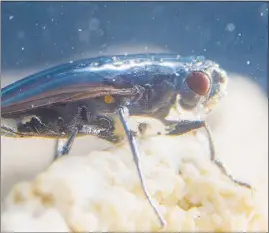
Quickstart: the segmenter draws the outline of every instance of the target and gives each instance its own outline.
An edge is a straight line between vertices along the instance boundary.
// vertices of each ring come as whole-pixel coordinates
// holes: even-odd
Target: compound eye
[[[195,72],[190,73],[188,77],[186,79],[186,83],[191,90],[197,94],[202,96],[206,95],[209,92],[211,83],[210,79],[205,73],[197,71],[193,71]]]

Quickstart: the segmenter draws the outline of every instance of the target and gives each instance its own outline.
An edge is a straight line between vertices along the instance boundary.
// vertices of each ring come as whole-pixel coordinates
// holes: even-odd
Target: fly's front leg
[[[166,134],[169,135],[179,135],[190,132],[191,131],[196,130],[203,127],[206,130],[209,142],[210,154],[210,159],[214,164],[218,166],[218,167],[224,175],[231,179],[233,182],[237,184],[248,188],[252,188],[249,184],[238,180],[233,177],[227,170],[221,161],[219,161],[216,157],[216,152],[212,135],[211,131],[209,127],[206,123],[205,121],[186,121],[188,120],[181,121],[176,124],[175,125],[175,121],[165,121],[167,120],[163,121],[165,125],[169,126],[168,127],[173,125],[175,129],[173,129]]]

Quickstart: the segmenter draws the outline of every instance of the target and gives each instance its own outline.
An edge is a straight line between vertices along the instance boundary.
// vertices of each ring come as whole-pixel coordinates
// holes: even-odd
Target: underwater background
[[[267,93],[268,69],[268,3],[264,2],[6,2],[2,3],[2,54],[2,72],[6,72],[39,67],[41,69],[60,63],[82,58],[110,54],[120,54],[158,52],[164,51],[177,53],[183,56],[202,55],[219,63],[226,70],[253,78]]]

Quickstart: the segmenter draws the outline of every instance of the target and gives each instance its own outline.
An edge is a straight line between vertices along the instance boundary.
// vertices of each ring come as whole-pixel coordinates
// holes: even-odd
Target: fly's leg
[[[222,173],[226,175],[228,177],[235,183],[239,185],[243,186],[247,188],[252,189],[251,185],[248,184],[248,183],[238,180],[235,178],[228,172],[223,163],[216,158],[216,154],[215,150],[214,143],[211,131],[209,127],[206,123],[204,123],[204,127],[206,131],[208,136],[210,149],[211,157],[211,161],[218,166]]]
[[[216,157],[216,152],[212,135],[210,128],[208,126],[205,121],[184,121],[186,120],[178,122],[176,126],[174,121],[164,121],[165,124],[169,126],[169,122],[170,122],[170,126],[174,124],[174,129],[167,133],[167,135],[180,135],[189,132],[193,130],[196,130],[203,127],[206,130],[209,142],[210,154],[210,159],[221,171],[221,172],[235,183],[242,186],[249,188],[252,188],[249,184],[238,180],[233,177],[227,170],[221,161],[219,161]]]
[[[153,201],[145,185],[144,177],[142,172],[140,160],[140,155],[137,144],[132,131],[130,129],[127,123],[126,119],[125,114],[128,113],[128,109],[124,107],[121,107],[118,109],[121,122],[123,126],[125,132],[127,136],[132,153],[134,161],[135,162],[139,177],[141,183],[142,189],[149,203],[152,207],[158,218],[163,228],[166,224],[166,222],[160,213]]]
[[[1,126],[1,136],[14,137],[18,137],[23,136],[21,135],[12,129],[10,128],[5,126]]]
[[[78,130],[79,129],[75,129],[70,136],[65,144],[60,148],[58,146],[57,151],[55,158],[56,159],[64,155],[67,155],[69,152],[71,148],[75,138],[77,136]],[[58,142],[59,144],[59,140],[58,138]]]
[[[58,127],[63,130],[68,129],[71,134],[66,143],[62,146],[63,142],[61,139],[57,139],[56,145],[56,149],[55,158],[56,159],[61,156],[68,154],[71,148],[75,138],[78,133],[84,135],[95,135],[106,140],[114,143],[118,142],[118,137],[113,134],[114,127],[111,120],[105,116],[101,116],[91,115],[86,106],[79,106],[76,114],[70,123],[66,126],[61,117],[58,120]]]

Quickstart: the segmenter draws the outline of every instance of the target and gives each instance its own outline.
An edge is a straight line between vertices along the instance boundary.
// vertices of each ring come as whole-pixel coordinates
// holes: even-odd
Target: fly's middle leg
[[[71,122],[66,125],[62,119],[58,124],[59,127],[66,129],[69,133],[69,137],[66,142],[62,146],[62,140],[57,138],[56,147],[55,160],[61,156],[67,155],[70,151],[76,136],[79,134],[82,135],[94,135],[104,139],[111,142],[117,142],[117,137],[113,133],[113,126],[112,122],[108,117],[104,116],[99,116],[91,115],[88,110],[86,106],[81,106],[77,108],[77,112],[73,118]]]
[[[249,184],[236,179],[229,173],[221,161],[219,161],[216,157],[216,152],[212,135],[211,131],[209,127],[206,123],[205,121],[186,121],[188,120],[181,121],[176,123],[175,121],[165,121],[167,120],[163,121],[165,125],[169,126],[173,126],[173,129],[168,132],[167,135],[179,135],[190,132],[191,131],[196,130],[200,128],[205,128],[208,138],[209,142],[210,156],[210,160],[220,169],[222,173],[235,183],[237,184],[251,189],[252,188]]]
[[[127,120],[126,115],[128,115],[128,109],[125,107],[121,107],[118,109],[120,120],[122,124],[126,135],[132,152],[133,157],[138,173],[142,189],[149,203],[153,209],[159,220],[163,228],[166,224],[166,222],[153,201],[151,196],[148,191],[145,184],[144,177],[142,171],[140,159],[140,155],[136,141],[134,136],[134,132],[130,129],[127,123]]]
[[[56,155],[55,158],[56,159],[64,155],[67,155],[69,152],[72,146],[76,136],[77,136],[78,130],[79,129],[75,129],[70,136],[66,142],[62,147],[58,148],[57,149]],[[58,142],[59,144],[59,139]]]

